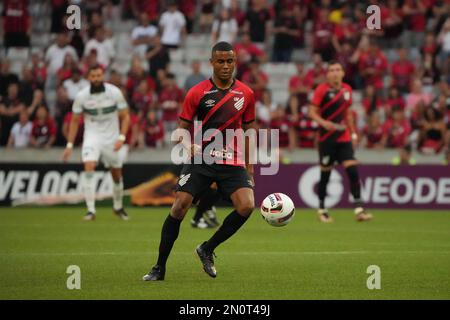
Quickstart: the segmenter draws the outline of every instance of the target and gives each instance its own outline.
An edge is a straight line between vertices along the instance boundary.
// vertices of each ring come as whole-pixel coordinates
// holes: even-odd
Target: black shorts
[[[184,164],[176,187],[176,191],[181,191],[189,193],[196,199],[207,189],[209,188],[213,182],[216,182],[218,186],[218,190],[224,199],[229,200],[232,193],[233,193],[240,188],[253,188],[251,180],[247,173],[246,169],[240,166],[236,166],[217,164],[208,165],[204,164]]]
[[[336,161],[341,164],[343,162],[347,160],[355,160],[353,146],[351,142],[325,142],[319,144],[319,159],[320,165],[325,166],[329,166],[333,165]]]

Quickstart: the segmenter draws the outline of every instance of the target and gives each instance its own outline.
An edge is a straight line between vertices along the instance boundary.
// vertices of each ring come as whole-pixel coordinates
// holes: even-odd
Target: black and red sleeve
[[[324,95],[326,91],[326,86],[324,85],[320,85],[315,89],[311,102],[312,104],[318,107],[320,107],[324,97]]]
[[[197,111],[199,102],[197,97],[199,96],[197,94],[194,87],[190,90],[189,90],[184,100],[181,113],[179,117],[181,120],[192,123]]]

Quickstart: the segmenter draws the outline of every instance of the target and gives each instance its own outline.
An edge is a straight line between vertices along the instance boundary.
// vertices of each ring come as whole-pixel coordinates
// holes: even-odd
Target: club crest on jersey
[[[211,99],[209,101],[208,99],[205,103],[207,107],[211,107],[215,104],[215,100]]]
[[[348,101],[350,100],[350,92],[349,91],[345,91],[343,95],[345,100]]]
[[[244,97],[241,98],[235,97],[234,100],[235,101],[234,106],[238,111],[241,110],[244,104]]]

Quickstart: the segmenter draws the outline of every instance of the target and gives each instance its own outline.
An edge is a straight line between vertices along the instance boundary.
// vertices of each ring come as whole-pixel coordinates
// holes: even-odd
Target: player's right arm
[[[69,126],[69,132],[68,134],[66,147],[63,153],[62,159],[65,162],[69,159],[72,153],[74,142],[78,132],[79,126],[80,117],[82,113],[82,104],[80,95],[77,95],[73,104],[72,111],[72,117]]]
[[[195,86],[189,90],[184,100],[181,113],[179,117],[178,127],[177,128],[179,139],[177,143],[181,143],[184,148],[190,152],[191,156],[201,153],[201,146],[193,143],[189,132],[189,128],[192,124],[192,123],[197,111],[199,101],[195,92],[196,86]]]
[[[313,120],[315,121],[321,126],[327,130],[335,130],[336,128],[333,122],[324,119],[320,114],[320,106],[319,108],[320,103],[323,98],[324,92],[323,88],[320,84],[314,92],[312,100],[309,107],[309,117]]]

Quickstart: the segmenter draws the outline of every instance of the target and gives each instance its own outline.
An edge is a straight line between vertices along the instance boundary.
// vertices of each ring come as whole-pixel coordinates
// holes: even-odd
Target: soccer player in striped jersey
[[[372,219],[372,215],[364,209],[361,197],[361,188],[357,165],[358,163],[354,156],[354,151],[358,138],[351,109],[352,101],[352,89],[348,84],[343,83],[344,73],[343,66],[339,63],[333,61],[329,63],[326,76],[327,81],[317,86],[314,92],[309,111],[310,117],[320,125],[319,136],[319,145],[320,177],[318,192],[319,196],[319,208],[318,212],[319,220],[326,223],[333,222],[325,205],[326,192],[327,186],[334,163],[337,162],[344,167],[348,176],[350,183],[350,188],[354,201],[355,211],[355,217],[357,221],[367,221]]]

